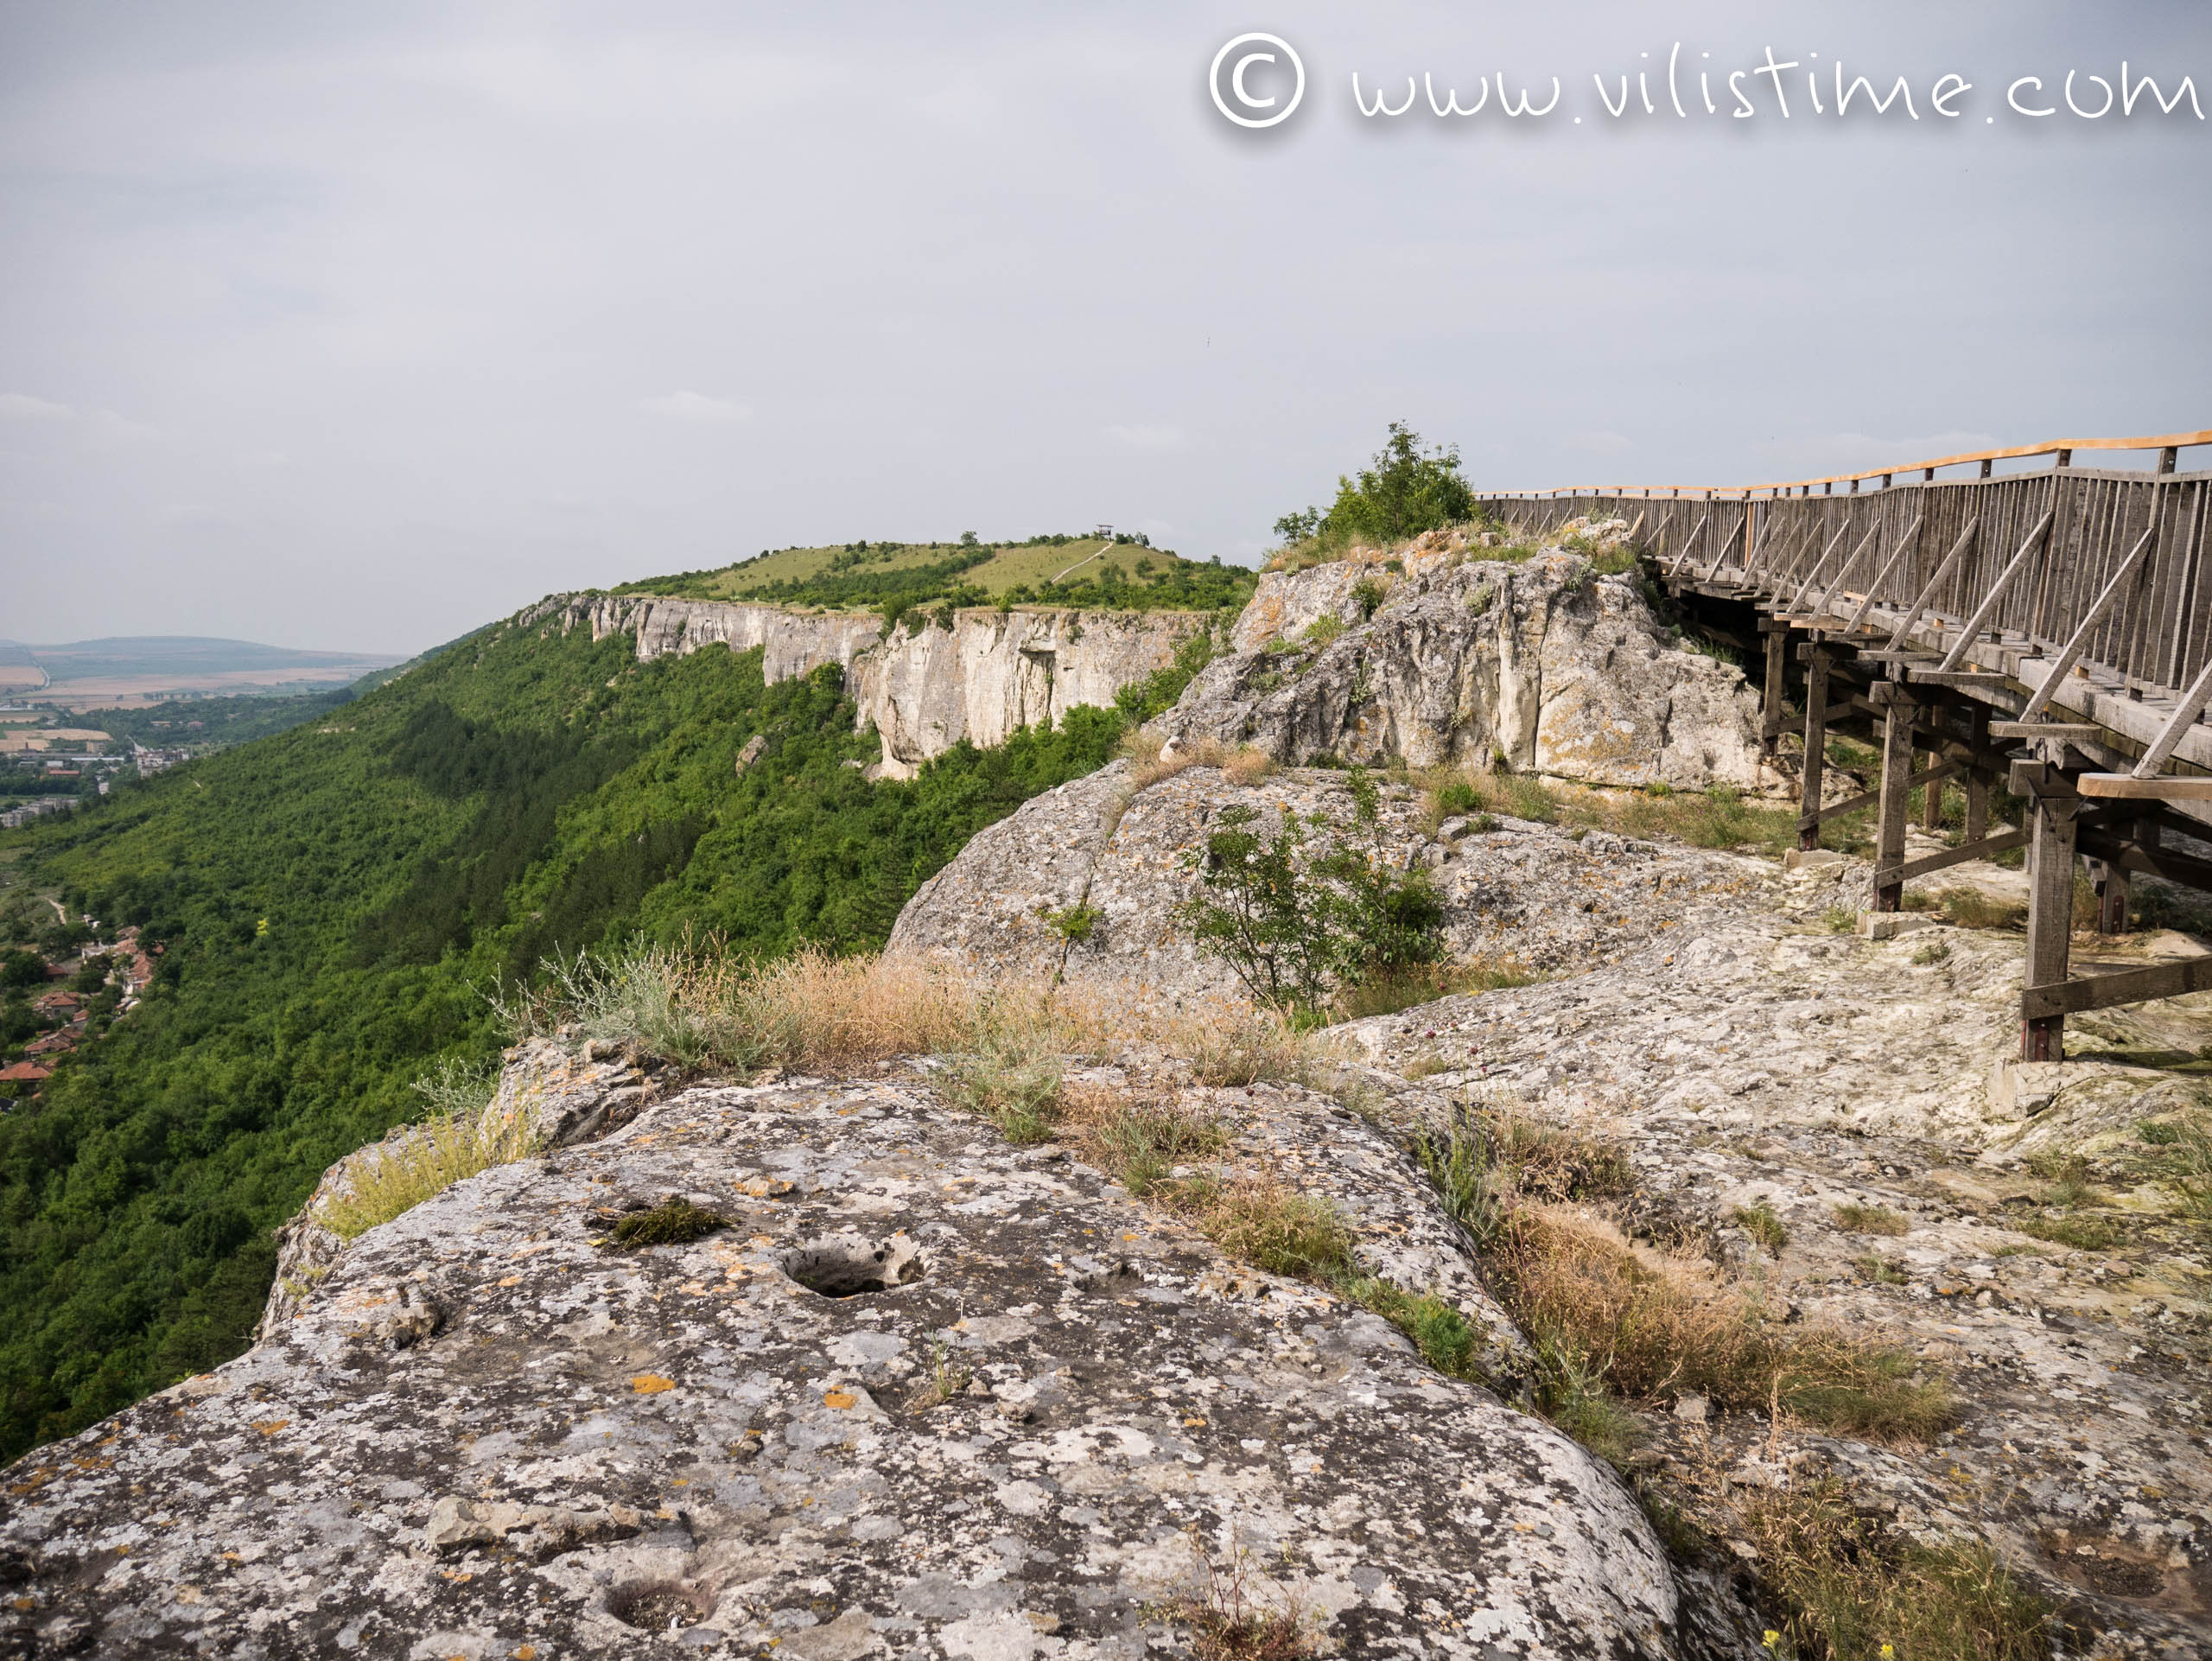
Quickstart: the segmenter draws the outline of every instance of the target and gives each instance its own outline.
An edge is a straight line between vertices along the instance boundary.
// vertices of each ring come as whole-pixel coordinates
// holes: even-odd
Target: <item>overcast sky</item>
[[[2212,10],[2196,4],[232,5],[24,3],[0,8],[0,636],[208,633],[291,646],[408,652],[549,593],[721,563],[772,545],[1140,526],[1185,555],[1251,561],[1287,511],[1358,464],[1392,418],[1459,447],[1481,484],[1523,488],[1600,480],[1731,484],[1870,465],[1982,444],[2212,426],[2212,125],[2139,91],[2133,112],[2094,111],[2123,58],[2171,99],[2185,73],[2212,100]],[[1267,30],[1307,73],[1299,107],[1263,132],[1232,126],[1209,96],[1208,64],[1232,35]],[[1351,74],[1395,106],[1429,73],[1439,99],[1500,74],[1553,112],[1361,116]],[[1803,74],[1906,75],[1917,118],[1808,104]],[[1249,119],[1283,107],[1280,61],[1248,67]]]

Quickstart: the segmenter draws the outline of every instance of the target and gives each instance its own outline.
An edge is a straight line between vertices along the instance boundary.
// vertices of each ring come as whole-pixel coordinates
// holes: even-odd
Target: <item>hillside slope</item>
[[[486,991],[533,974],[548,958],[643,930],[664,939],[719,933],[741,951],[769,956],[806,940],[847,949],[880,943],[903,901],[977,830],[1034,793],[1101,766],[1125,719],[1114,710],[1074,710],[1053,732],[1027,728],[988,753],[959,744],[909,782],[869,782],[859,769],[877,753],[834,668],[767,685],[759,652],[705,652],[639,663],[631,639],[510,623],[492,627],[321,721],[175,770],[68,822],[14,835],[31,876],[110,926],[135,922],[168,945],[159,981],[137,1009],[59,1067],[39,1099],[0,1118],[0,1458],[75,1428],[242,1349],[258,1314],[274,1262],[270,1236],[333,1160],[424,1106],[409,1085],[437,1061],[484,1061],[497,1047]],[[765,745],[741,775],[737,760],[755,736]]]

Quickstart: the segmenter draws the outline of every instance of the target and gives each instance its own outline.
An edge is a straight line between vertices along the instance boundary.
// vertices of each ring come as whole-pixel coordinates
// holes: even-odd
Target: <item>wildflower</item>
[[[1879,1648],[1880,1661],[1895,1661],[1895,1651],[1893,1644],[1884,1642]]]
[[[1776,1629],[1765,1629],[1763,1637],[1764,1646],[1770,1651],[1776,1650],[1782,1634]]]

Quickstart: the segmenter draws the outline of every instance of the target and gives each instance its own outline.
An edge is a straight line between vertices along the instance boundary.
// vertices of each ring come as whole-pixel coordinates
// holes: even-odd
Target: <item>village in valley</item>
[[[57,921],[30,945],[18,944],[0,951],[0,1111],[14,1100],[37,1093],[60,1059],[129,1013],[144,996],[156,972],[162,945],[143,942],[137,926],[124,926],[106,935],[94,919],[67,921],[56,904]]]

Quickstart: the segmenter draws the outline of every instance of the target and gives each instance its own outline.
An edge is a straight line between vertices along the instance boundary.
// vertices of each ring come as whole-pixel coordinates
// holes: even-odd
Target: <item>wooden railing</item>
[[[2075,642],[2075,659],[2119,675],[2133,695],[2184,689],[2212,662],[2212,473],[2176,470],[2180,449],[2212,443],[2212,430],[2138,439],[2082,440],[1950,457],[1870,473],[1757,487],[1583,489],[1484,497],[1484,507],[1520,531],[1547,533],[1578,517],[1623,518],[1635,526],[1634,541],[1672,575],[1693,576],[1700,583],[1733,582],[1768,607],[1820,616],[1863,633],[1879,623],[1964,627],[2056,651]],[[2073,466],[2079,450],[2156,449],[2159,470],[2102,470]],[[1992,476],[1991,461],[2050,455],[2058,466]],[[1963,480],[1935,477],[1940,468],[1980,463],[1985,474]]]

